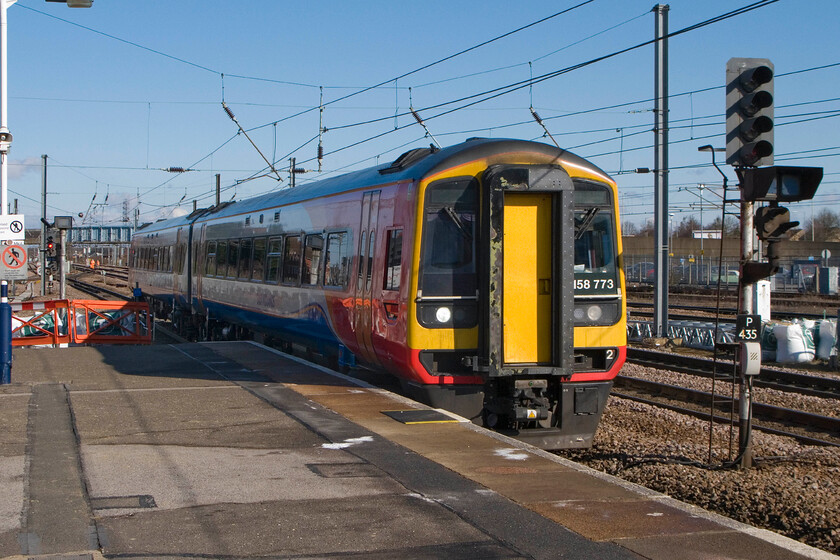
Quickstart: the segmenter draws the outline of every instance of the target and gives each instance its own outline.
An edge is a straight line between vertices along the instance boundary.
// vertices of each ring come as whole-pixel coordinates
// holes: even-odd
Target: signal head
[[[727,64],[726,124],[727,140],[727,163],[737,167],[753,167],[773,164],[773,79],[774,71],[772,63],[766,59],[742,58],[731,58]]]

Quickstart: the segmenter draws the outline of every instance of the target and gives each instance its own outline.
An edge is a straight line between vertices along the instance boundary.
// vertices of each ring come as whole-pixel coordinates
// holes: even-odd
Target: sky
[[[379,0],[325,0],[316,4],[281,0],[96,0],[89,10],[41,0],[20,0],[8,9],[8,126],[14,138],[9,155],[9,204],[16,199],[29,229],[40,226],[43,156],[47,156],[48,216],[73,215],[76,225],[117,225],[177,216],[214,203],[216,175],[220,175],[221,200],[240,200],[289,186],[289,158],[307,172],[296,175],[297,184],[391,161],[404,151],[436,141],[445,147],[473,137],[506,137],[552,142],[528,110],[533,107],[559,145],[597,164],[617,180],[623,219],[640,225],[653,219],[654,174],[636,174],[633,169],[654,167],[654,3],[649,0],[510,0],[398,2]],[[825,176],[814,201],[790,205],[793,218],[806,223],[824,208],[840,210],[840,32],[840,3],[835,0],[674,0],[668,4],[668,28],[672,33],[756,3],[757,9],[674,36],[669,41],[669,210],[675,224],[691,215],[708,223],[719,215],[721,177],[699,145],[725,146],[725,66],[730,57],[768,58],[775,67],[775,164],[825,167]],[[738,182],[722,153],[716,156],[731,185]],[[411,108],[424,120],[426,131],[413,119]],[[316,161],[320,141],[325,157]],[[225,112],[223,101],[242,129]]]

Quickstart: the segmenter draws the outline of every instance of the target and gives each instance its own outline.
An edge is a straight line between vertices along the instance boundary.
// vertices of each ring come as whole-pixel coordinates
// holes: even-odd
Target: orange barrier
[[[148,304],[144,302],[105,301],[89,300],[72,300],[71,304],[72,314],[74,318],[72,325],[72,338],[75,343],[142,344],[152,344],[152,320]]]
[[[12,308],[12,346],[53,345],[67,344],[71,341],[70,326],[70,302],[66,300],[56,300],[52,301],[10,304]]]
[[[20,346],[86,344],[152,344],[153,320],[147,303],[140,302],[79,300],[56,300],[50,301],[12,304],[12,346]]]

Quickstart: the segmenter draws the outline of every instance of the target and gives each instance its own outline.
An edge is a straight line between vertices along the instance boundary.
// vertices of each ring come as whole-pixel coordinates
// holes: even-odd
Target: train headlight
[[[451,320],[452,316],[452,310],[448,307],[440,307],[436,309],[435,316],[436,320],[440,323],[447,323]]]
[[[574,318],[577,323],[596,323],[601,320],[604,315],[604,310],[602,306],[598,304],[591,304],[587,305],[579,305],[574,308]]]

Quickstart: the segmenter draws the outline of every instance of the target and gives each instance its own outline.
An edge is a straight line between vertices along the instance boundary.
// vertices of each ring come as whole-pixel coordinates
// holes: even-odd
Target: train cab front
[[[419,242],[417,294],[414,304],[416,323],[409,337],[421,369],[414,389],[424,388],[427,403],[451,409],[485,425],[547,449],[590,447],[614,379],[625,358],[626,335],[621,270],[619,266],[620,243],[617,234],[614,184],[596,168],[577,165],[570,176],[568,165],[544,164],[493,164],[475,175],[440,178],[426,185]]]

